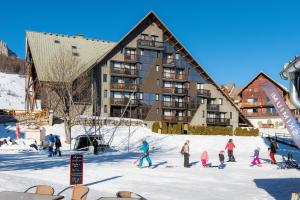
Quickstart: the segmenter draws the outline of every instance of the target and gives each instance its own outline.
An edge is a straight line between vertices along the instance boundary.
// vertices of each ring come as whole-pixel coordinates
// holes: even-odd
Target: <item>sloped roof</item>
[[[256,76],[249,81],[248,84],[247,84],[239,91],[238,95],[239,95],[253,82],[261,75],[268,79],[270,81],[274,84],[280,88],[285,92],[288,93],[288,89],[276,81],[265,73],[263,72],[259,72]]]
[[[60,54],[69,54],[64,56],[71,57],[71,56],[76,57],[76,65],[65,65],[69,77],[66,77],[67,80],[72,80],[76,78],[90,67],[102,56],[111,49],[115,44],[115,43],[108,41],[89,39],[79,35],[75,36],[38,32],[26,31],[26,38],[29,50],[30,50],[37,74],[40,81],[49,81],[58,82],[62,81],[55,75],[56,71],[52,60],[63,55]]]
[[[246,118],[237,106],[224,92],[219,86],[208,74],[192,56],[191,54],[181,43],[162,21],[153,11],[150,11],[147,15],[134,26],[109,52],[107,52],[105,56],[104,56],[100,59],[97,61],[101,62],[101,60],[105,60],[110,54],[112,52],[119,46],[122,46],[124,42],[130,35],[132,33],[140,26],[144,24],[149,22],[149,19],[154,21],[163,31],[164,33],[168,38],[167,40],[171,42],[176,49],[180,52],[191,65],[195,67],[200,74],[207,80],[216,87],[231,104],[239,113],[242,120],[248,125],[253,127],[252,123]]]

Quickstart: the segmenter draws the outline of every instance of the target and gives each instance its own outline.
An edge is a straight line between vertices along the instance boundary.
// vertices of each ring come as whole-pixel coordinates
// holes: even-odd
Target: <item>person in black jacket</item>
[[[99,154],[98,153],[98,142],[96,138],[93,140],[94,154],[95,155]]]
[[[270,138],[270,145],[269,149],[268,149],[270,153],[269,155],[271,159],[272,163],[272,164],[276,164],[277,163],[275,158],[275,154],[276,154],[278,148],[278,144],[276,142],[273,138]]]
[[[61,156],[61,152],[60,149],[62,145],[60,140],[59,136],[56,135],[55,138],[55,154],[56,156],[58,152],[58,156]]]

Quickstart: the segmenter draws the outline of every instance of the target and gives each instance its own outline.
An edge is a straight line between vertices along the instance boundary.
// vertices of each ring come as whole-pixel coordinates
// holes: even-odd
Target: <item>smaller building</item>
[[[261,72],[255,76],[238,94],[240,98],[240,102],[238,103],[239,107],[244,115],[248,118],[255,127],[264,128],[283,128],[284,125],[279,115],[270,100],[262,89],[261,84],[268,82],[270,82],[277,88],[279,92],[284,98],[286,103],[291,110],[294,115],[298,118],[300,112],[294,107],[290,101],[288,90],[269,76],[262,72]]]

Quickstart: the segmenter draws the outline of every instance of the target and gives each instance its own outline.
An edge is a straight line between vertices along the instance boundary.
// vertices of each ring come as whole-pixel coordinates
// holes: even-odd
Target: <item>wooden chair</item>
[[[89,188],[86,186],[77,185],[75,186],[67,187],[57,194],[58,196],[62,193],[69,189],[72,189],[72,195],[71,200],[85,200],[87,199],[87,195],[89,191]]]
[[[36,189],[35,193],[37,194],[48,195],[52,195],[54,194],[54,190],[51,186],[45,185],[35,185],[37,186],[33,186],[27,189],[24,193],[26,193],[30,190],[34,188],[36,188]]]
[[[116,193],[116,196],[119,198],[132,198],[142,200],[146,200],[145,198],[138,194],[128,191],[120,191]]]

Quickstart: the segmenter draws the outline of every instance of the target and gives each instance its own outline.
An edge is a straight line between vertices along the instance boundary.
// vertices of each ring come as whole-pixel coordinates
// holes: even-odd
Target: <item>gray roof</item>
[[[115,46],[115,43],[108,41],[89,39],[79,35],[75,36],[48,33],[27,31],[26,36],[27,43],[30,50],[37,74],[40,81],[51,81],[55,82],[66,81],[66,80],[70,81],[76,78],[90,67],[94,65],[97,61],[97,60],[103,56],[110,50]],[[67,72],[64,80],[60,80],[62,77],[57,75],[57,71],[54,60],[58,60],[59,58],[64,60],[69,59],[71,64],[65,64],[63,68]]]

